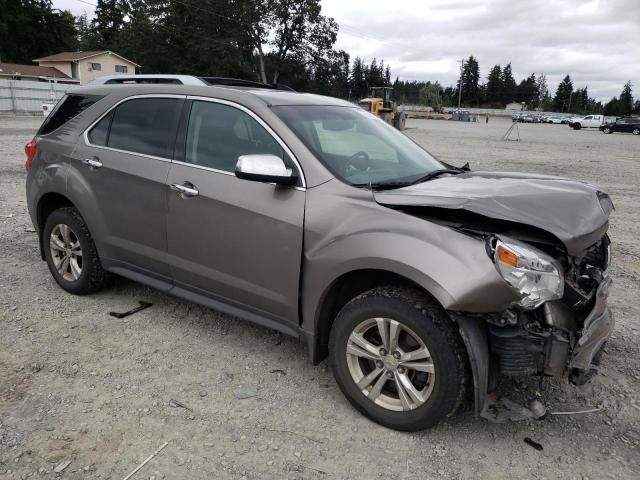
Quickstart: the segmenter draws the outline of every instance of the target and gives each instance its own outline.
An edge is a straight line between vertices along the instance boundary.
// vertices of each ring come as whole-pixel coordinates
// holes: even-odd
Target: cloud
[[[411,80],[437,80],[445,84],[454,84],[460,75],[457,60],[473,55],[479,62],[483,81],[493,65],[511,63],[517,81],[533,73],[545,73],[552,93],[565,75],[569,73],[576,87],[588,86],[591,95],[605,101],[619,93],[628,79],[636,86],[636,96],[640,96],[640,54],[637,43],[640,26],[640,0],[538,0],[534,2],[507,0],[465,0],[455,1],[397,0],[392,3],[387,0],[369,0],[366,4],[341,0],[322,0],[323,14],[334,17],[343,28],[338,37],[337,47],[344,49],[354,56],[382,59],[392,67],[392,74]]]

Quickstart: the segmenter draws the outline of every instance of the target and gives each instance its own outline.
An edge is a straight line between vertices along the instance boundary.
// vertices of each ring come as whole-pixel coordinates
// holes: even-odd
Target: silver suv
[[[428,428],[454,412],[470,396],[478,414],[489,418],[495,413],[488,396],[500,376],[541,375],[565,376],[578,384],[587,380],[615,323],[607,306],[609,250],[608,219],[613,207],[608,195],[587,184],[558,177],[512,173],[473,172],[439,161],[401,133],[355,105],[333,98],[260,88],[174,85],[119,85],[78,88],[63,98],[27,147],[27,205],[40,239],[41,253],[57,283],[67,292],[84,295],[105,287],[109,274],[121,275],[178,296],[302,339],[314,364],[328,356],[339,387],[358,410],[380,424],[403,431]]]

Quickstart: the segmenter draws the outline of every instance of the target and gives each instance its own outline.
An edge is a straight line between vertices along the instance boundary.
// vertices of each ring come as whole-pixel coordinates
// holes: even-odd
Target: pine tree
[[[502,70],[500,65],[496,65],[491,69],[487,78],[487,82],[485,92],[486,101],[491,104],[503,103],[504,89],[502,74]]]
[[[629,115],[632,113],[634,104],[633,99],[631,83],[629,80],[624,86],[619,98],[624,108],[624,114]]]
[[[570,102],[573,92],[573,85],[569,75],[566,75],[562,81],[558,86],[554,99],[554,111],[563,112],[569,112],[569,107]]]
[[[515,101],[517,93],[517,85],[515,80],[513,76],[512,70],[511,63],[508,63],[503,69],[501,75],[502,82],[503,86],[503,100],[505,103]]]

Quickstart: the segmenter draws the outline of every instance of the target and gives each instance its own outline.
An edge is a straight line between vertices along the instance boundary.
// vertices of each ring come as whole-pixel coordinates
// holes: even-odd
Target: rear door
[[[298,168],[299,179],[304,177],[286,147],[255,114],[241,106],[221,101],[192,100],[183,148],[177,148],[167,184],[174,189],[179,185],[192,189],[189,196],[174,190],[169,191],[167,225],[168,250],[176,287],[189,289],[297,328],[299,283],[302,250],[305,191],[301,187],[283,187],[270,184],[238,179],[233,173],[239,155],[269,153],[280,156],[294,168]]]
[[[185,100],[184,96],[161,95],[150,95],[125,99],[103,116],[88,129],[74,153],[90,191],[94,197],[91,201],[98,205],[103,218],[91,220],[100,231],[94,233],[101,246],[101,258],[109,268],[123,268],[167,280],[171,277],[166,258],[167,253],[166,232],[167,177],[169,173],[181,110]]]

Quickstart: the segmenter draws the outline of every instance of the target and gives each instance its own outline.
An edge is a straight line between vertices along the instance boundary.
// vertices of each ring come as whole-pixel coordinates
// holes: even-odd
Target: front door
[[[255,116],[241,107],[213,101],[194,100],[191,108],[183,151],[177,154],[184,161],[173,161],[167,182],[171,189],[168,200],[167,235],[169,258],[176,287],[185,287],[211,297],[270,318],[295,328],[298,323],[298,297],[302,249],[305,194],[304,189],[238,179],[233,173],[239,155],[266,153],[275,154],[288,161],[282,145]]]
[[[168,279],[170,274],[166,260],[167,250],[166,239],[167,177],[169,173],[181,108],[184,103],[184,96],[170,98],[148,97],[126,100],[108,113],[87,132],[86,139],[81,139],[73,154],[94,198],[91,203],[99,206],[99,215],[87,219],[96,239],[100,241],[100,255],[108,268],[122,268],[137,270],[141,273]]]

